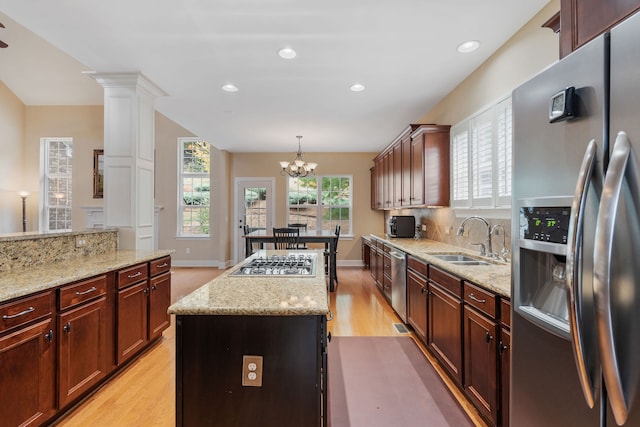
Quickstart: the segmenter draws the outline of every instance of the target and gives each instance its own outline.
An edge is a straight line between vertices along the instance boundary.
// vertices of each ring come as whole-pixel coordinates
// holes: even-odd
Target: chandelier
[[[302,155],[300,143],[301,136],[297,136],[298,140],[298,150],[295,158],[292,162],[288,162],[284,161],[280,162],[281,169],[281,176],[286,174],[292,177],[300,177],[313,176],[317,165],[316,163],[308,163],[302,160]]]

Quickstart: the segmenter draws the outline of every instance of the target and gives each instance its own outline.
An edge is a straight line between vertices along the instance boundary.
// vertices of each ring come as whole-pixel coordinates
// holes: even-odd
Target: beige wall
[[[383,213],[370,210],[370,169],[373,165],[373,159],[377,153],[321,153],[305,152],[304,160],[318,163],[317,175],[353,175],[353,240],[340,239],[338,253],[338,260],[346,264],[358,263],[361,259],[361,242],[360,237],[365,234],[383,231]],[[285,160],[292,160],[296,153],[233,153],[231,171],[233,178],[240,177],[275,177],[275,226],[281,226],[286,224],[286,178],[280,174],[279,162]],[[233,219],[233,212],[230,208],[229,216]],[[344,262],[346,259],[353,262]]]
[[[22,231],[21,200],[17,192],[27,189],[23,185],[23,167],[24,157],[23,150],[25,115],[25,106],[1,80],[0,82],[0,153],[0,210],[0,233],[6,233]]]
[[[25,184],[32,194],[30,206],[34,208],[38,206],[39,188],[39,179],[40,139],[47,137],[69,137],[73,139],[73,178],[72,191],[73,195],[72,226],[75,230],[85,229],[85,215],[80,206],[102,206],[102,199],[93,199],[93,150],[103,148],[103,106],[27,106],[24,148],[27,161],[24,166],[25,176]],[[31,229],[36,230],[38,223],[38,212],[32,208]]]
[[[437,105],[423,116],[421,123],[433,123],[454,125],[476,112],[503,97],[510,95],[511,91],[554,62],[558,60],[559,54],[559,36],[548,28],[542,28],[541,25],[560,10],[560,0],[553,0],[545,7],[487,60]]]

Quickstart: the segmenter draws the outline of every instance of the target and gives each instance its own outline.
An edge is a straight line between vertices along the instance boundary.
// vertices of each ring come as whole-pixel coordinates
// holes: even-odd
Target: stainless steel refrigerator
[[[632,17],[540,73],[513,92],[514,135],[513,139],[512,292],[512,324],[510,425],[515,427],[562,426],[596,427],[602,425],[640,426],[640,399],[638,395],[640,378],[640,189],[640,15]]]

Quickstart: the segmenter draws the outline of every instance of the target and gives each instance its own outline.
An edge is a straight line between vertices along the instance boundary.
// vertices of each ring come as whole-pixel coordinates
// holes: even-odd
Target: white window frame
[[[511,200],[512,146],[512,101],[509,95],[486,107],[452,127],[450,135],[451,149],[451,193],[450,198],[451,206],[459,215],[469,215],[469,211],[497,218],[510,218]],[[487,178],[487,167],[490,167],[491,181],[491,193],[477,194],[480,187],[479,177]],[[491,143],[491,159],[486,157],[486,149],[488,127],[490,127]],[[485,153],[484,162],[479,162],[478,153]],[[484,138],[478,138],[484,129]],[[482,151],[483,142],[485,151]]]
[[[322,229],[322,210],[325,208],[349,208],[350,215],[349,216],[349,233],[344,232],[344,226],[341,230],[340,238],[346,238],[353,237],[353,217],[354,213],[353,206],[353,184],[354,180],[352,175],[342,174],[335,174],[331,175],[315,175],[314,177],[320,184],[323,178],[332,178],[349,179],[350,192],[348,205],[341,205],[325,206],[321,203],[322,197],[322,188],[321,184],[316,187],[316,197],[317,203],[310,206],[315,206],[316,212],[316,229]],[[290,220],[289,215],[291,211],[291,208],[294,208],[298,205],[289,205],[289,185],[290,181],[287,177],[286,184],[286,219],[287,224],[294,222]],[[336,223],[331,226],[327,231],[334,231]]]
[[[40,190],[39,229],[42,233],[51,231],[62,232],[71,231],[73,227],[71,223],[69,228],[61,228],[53,230],[49,228],[50,214],[52,207],[50,204],[48,195],[52,190],[50,187],[50,179],[55,176],[68,179],[68,184],[67,188],[56,188],[54,191],[62,196],[56,199],[69,201],[68,205],[65,209],[69,211],[69,215],[72,216],[72,189],[73,175],[71,162],[71,170],[64,174],[51,174],[49,168],[50,159],[49,156],[49,145],[53,142],[61,142],[67,145],[67,150],[71,150],[71,158],[73,153],[73,138],[67,137],[56,138],[50,137],[44,137],[40,139]]]
[[[210,239],[211,235],[211,199],[212,197],[211,174],[213,150],[213,146],[208,142],[196,137],[190,138],[185,137],[183,138],[178,138],[177,150],[178,166],[177,170],[178,174],[177,180],[178,184],[177,195],[177,222],[176,237],[180,239]],[[187,205],[184,201],[184,192],[183,178],[187,176],[194,178],[209,178],[209,205],[197,205],[196,208],[205,208],[209,209],[209,233],[191,234],[183,232],[184,216],[184,212],[187,207],[194,208],[194,205]],[[209,145],[210,153],[210,168],[209,173],[204,173],[184,172],[183,168],[184,162],[184,149],[183,151],[184,142],[195,141],[204,142]]]

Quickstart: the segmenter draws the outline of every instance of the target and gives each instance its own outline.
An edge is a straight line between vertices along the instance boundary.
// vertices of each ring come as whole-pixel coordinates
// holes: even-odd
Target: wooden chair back
[[[287,228],[273,228],[274,244],[276,250],[298,249],[299,228],[285,227]]]

